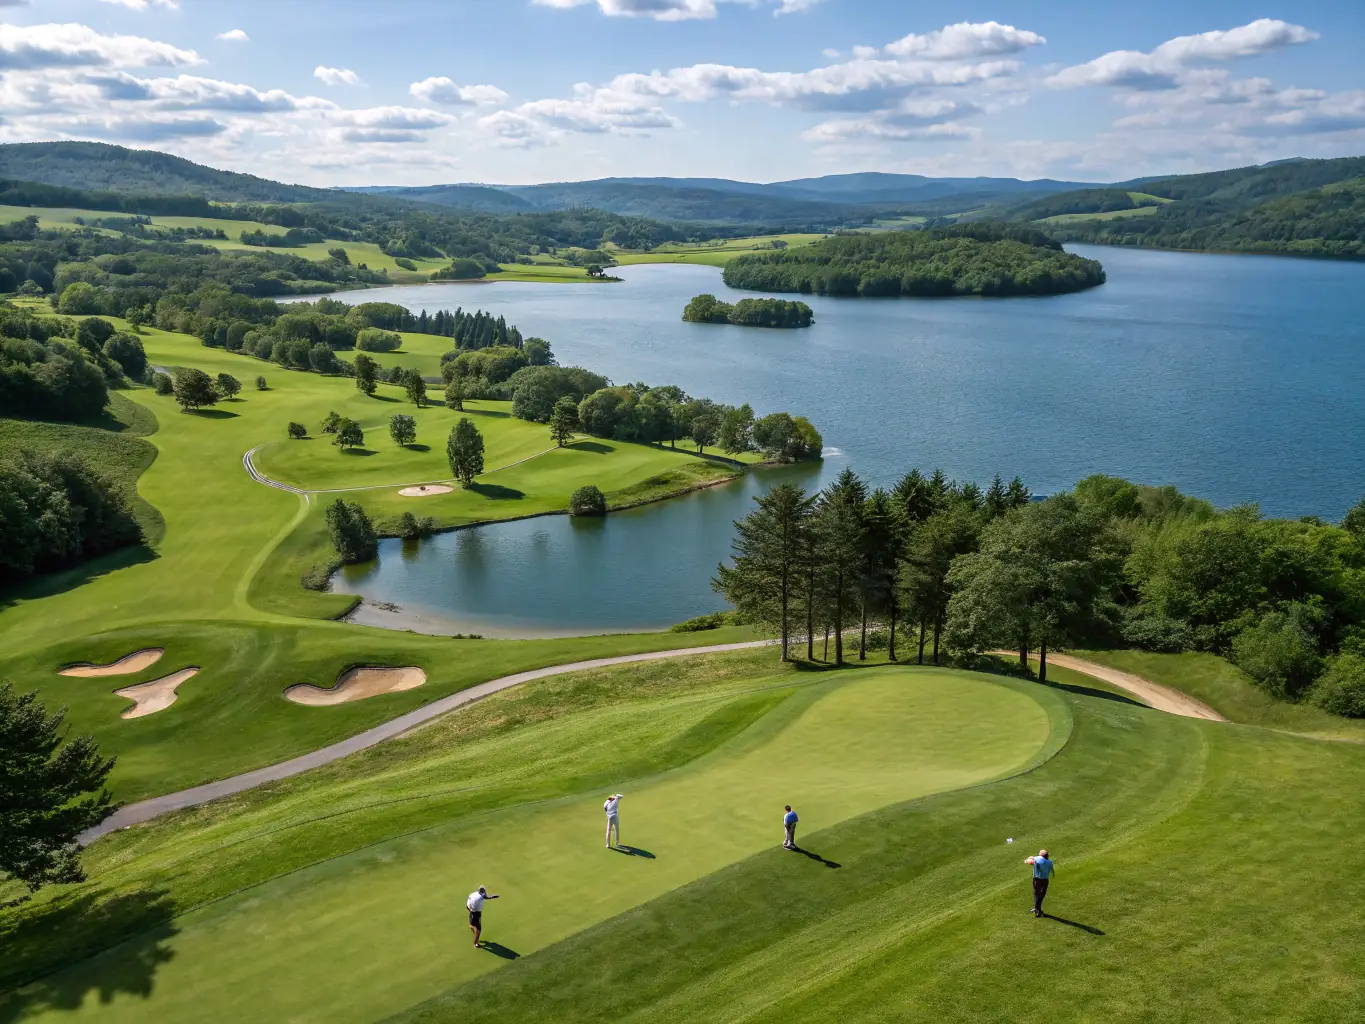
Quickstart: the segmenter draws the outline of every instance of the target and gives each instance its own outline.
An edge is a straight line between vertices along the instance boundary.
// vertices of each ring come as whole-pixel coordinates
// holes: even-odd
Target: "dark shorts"
[[[473,927],[481,928],[481,923],[482,911],[469,911],[469,924]]]

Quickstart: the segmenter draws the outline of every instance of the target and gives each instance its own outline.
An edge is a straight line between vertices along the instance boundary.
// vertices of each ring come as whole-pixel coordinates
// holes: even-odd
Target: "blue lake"
[[[1225,506],[1256,500],[1267,515],[1339,517],[1365,490],[1365,264],[1080,247],[1073,250],[1103,261],[1109,282],[1075,295],[1024,299],[873,300],[809,297],[818,322],[806,330],[774,331],[682,323],[680,313],[688,298],[704,290],[732,300],[749,295],[725,288],[715,268],[661,264],[621,268],[624,283],[595,286],[512,283],[396,287],[363,294],[418,309],[483,307],[505,316],[526,334],[548,338],[561,363],[583,365],[623,382],[675,383],[694,394],[808,415],[824,435],[828,457],[823,468],[800,473],[813,488],[848,464],[873,484],[889,485],[910,467],[940,468],[961,481],[1019,474],[1035,493],[1056,491],[1095,471],[1178,488]],[[743,514],[770,473],[750,481],[617,516],[588,529],[559,516],[444,535],[403,556],[400,542],[385,542],[378,563],[337,578],[337,587],[401,605],[420,627],[526,634],[659,626],[718,606],[708,580],[729,546],[729,521]]]

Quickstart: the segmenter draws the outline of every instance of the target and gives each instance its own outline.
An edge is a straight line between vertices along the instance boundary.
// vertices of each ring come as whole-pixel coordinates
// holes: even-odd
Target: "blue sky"
[[[480,181],[516,183],[623,175],[719,176],[763,181],[862,170],[1103,180],[1235,166],[1287,157],[1365,155],[1365,4],[1359,0],[1151,1],[1141,5],[1053,2],[944,3],[885,0],[331,0],[0,0],[0,141],[95,139],[176,153],[215,166],[316,185]]]

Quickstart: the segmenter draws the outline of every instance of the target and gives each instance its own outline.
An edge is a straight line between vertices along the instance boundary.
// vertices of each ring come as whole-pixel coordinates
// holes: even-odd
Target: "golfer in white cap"
[[[618,793],[608,797],[604,804],[604,809],[606,816],[606,847],[611,849],[614,844],[619,846],[619,818],[618,814],[619,802],[622,798],[623,794]]]
[[[474,946],[479,948],[481,939],[482,908],[486,900],[500,898],[495,894],[489,894],[484,886],[480,886],[468,896],[466,903],[469,916],[469,925],[474,936]]]

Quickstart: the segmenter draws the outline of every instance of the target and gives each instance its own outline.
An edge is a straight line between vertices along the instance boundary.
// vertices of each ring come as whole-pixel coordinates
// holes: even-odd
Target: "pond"
[[[873,484],[889,485],[913,465],[986,484],[994,474],[1019,475],[1037,493],[1055,492],[1096,471],[1179,488],[1223,506],[1258,500],[1265,514],[1338,518],[1365,490],[1365,264],[1072,246],[1106,264],[1109,284],[1074,295],[1018,299],[874,300],[809,297],[817,322],[809,329],[783,331],[683,323],[681,309],[699,291],[733,301],[747,294],[725,288],[715,268],[679,265],[622,267],[620,285],[450,284],[372,290],[363,299],[397,302],[414,309],[486,308],[552,343],[560,363],[584,365],[621,382],[675,383],[694,394],[807,415],[823,433],[829,455],[823,468],[801,471],[812,488],[848,464]],[[719,606],[708,580],[729,546],[730,522],[750,508],[753,490],[774,476],[765,472],[748,481],[588,524],[551,517],[444,535],[405,555],[400,542],[385,542],[377,565],[349,572],[336,586],[399,605],[423,627],[535,635],[658,626]]]

